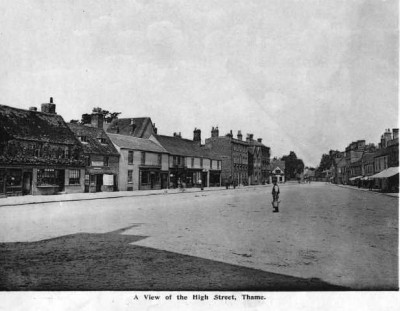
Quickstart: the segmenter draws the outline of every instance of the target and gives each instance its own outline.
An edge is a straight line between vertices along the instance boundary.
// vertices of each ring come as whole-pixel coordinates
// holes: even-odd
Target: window
[[[149,172],[147,171],[141,171],[141,184],[148,184],[149,182]]]
[[[141,152],[141,163],[143,166],[146,162],[146,153],[145,152]]]
[[[79,185],[80,183],[80,171],[79,169],[75,169],[73,170],[69,170],[69,184],[72,185]]]
[[[200,158],[200,167],[203,168],[203,158]]]
[[[106,138],[98,138],[98,141],[102,144],[107,144],[107,142]]]
[[[162,155],[160,154],[158,154],[158,165],[160,165],[161,167],[162,161]]]
[[[87,136],[79,136],[79,140],[82,142],[83,142],[87,143],[88,141],[87,140]]]
[[[181,158],[179,155],[177,158],[178,163],[177,161],[178,166],[179,165],[181,165]]]
[[[103,160],[104,162],[104,166],[107,166],[108,168],[109,164],[109,157],[105,156]]]
[[[191,160],[191,166],[193,169],[194,165],[194,157],[192,157]]]
[[[38,186],[47,185],[56,185],[56,174],[54,169],[39,169],[37,173],[37,184]]]
[[[213,160],[210,160],[210,169],[212,169],[213,164]]]
[[[133,151],[128,151],[128,164],[133,164]]]
[[[173,165],[175,166],[177,163],[177,157],[175,156],[173,156]]]
[[[221,168],[220,167],[220,162],[222,161],[217,161],[217,169]]]
[[[133,183],[133,170],[128,170],[128,183]]]

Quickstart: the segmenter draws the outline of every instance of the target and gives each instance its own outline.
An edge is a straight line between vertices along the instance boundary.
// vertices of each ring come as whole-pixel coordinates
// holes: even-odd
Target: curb
[[[351,187],[352,186],[347,186],[336,184],[332,184],[338,187],[344,188],[347,189],[355,190],[364,192],[378,194],[378,195],[382,195],[393,198],[397,198],[397,199],[400,197],[396,196],[390,195],[386,193],[382,192],[373,191],[365,190],[357,188]]]
[[[228,189],[225,188],[221,189],[200,190],[188,191],[169,192],[165,193],[165,192],[150,193],[144,194],[122,195],[99,197],[77,198],[75,200],[74,198],[68,199],[68,198],[56,200],[44,201],[31,202],[15,203],[0,204],[0,207],[19,206],[23,205],[44,204],[48,203],[69,202],[84,201],[95,200],[112,199],[137,197],[141,197],[161,195],[167,195],[186,194],[202,192],[210,192],[228,190],[237,190],[254,188],[259,186],[248,186],[244,188]],[[165,189],[168,190],[170,189]]]

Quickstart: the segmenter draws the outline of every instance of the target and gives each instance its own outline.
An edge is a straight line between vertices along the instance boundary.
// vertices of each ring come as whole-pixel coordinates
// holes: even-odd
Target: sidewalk
[[[380,191],[376,189],[370,190],[366,188],[359,188],[356,186],[345,185],[337,184],[332,184],[340,187],[345,188],[362,191],[384,195],[392,197],[399,198],[399,193],[388,193],[380,192]]]
[[[128,191],[107,192],[87,193],[58,194],[56,195],[35,195],[15,196],[3,198],[0,198],[0,207],[5,206],[13,206],[30,204],[51,203],[55,202],[76,201],[93,200],[128,197],[138,197],[156,195],[181,194],[190,193],[215,191],[226,190],[226,187],[207,187],[202,190],[199,188],[185,188],[183,192],[181,189],[146,190]],[[247,189],[257,187],[266,187],[263,185],[254,186],[236,187],[236,190],[241,189]],[[233,188],[229,188],[229,190],[233,190]]]

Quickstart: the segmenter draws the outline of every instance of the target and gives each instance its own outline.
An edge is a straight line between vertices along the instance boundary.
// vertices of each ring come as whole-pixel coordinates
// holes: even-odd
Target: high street
[[[280,213],[272,213],[270,186],[248,187],[236,189],[145,196],[112,198],[99,200],[70,201],[0,207],[0,288],[13,290],[40,289],[115,289],[222,290],[321,290],[396,289],[398,285],[398,198],[321,183],[303,184],[281,184]]]

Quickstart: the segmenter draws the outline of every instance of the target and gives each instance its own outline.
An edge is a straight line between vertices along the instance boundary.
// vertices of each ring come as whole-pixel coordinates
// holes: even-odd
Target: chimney
[[[226,137],[232,138],[233,137],[232,130],[230,130],[230,133],[226,134]]]
[[[193,132],[193,141],[200,142],[201,142],[201,130],[196,128],[195,128]]]
[[[102,109],[100,108],[93,108],[91,116],[91,126],[94,127],[98,128],[103,129],[103,121],[104,115],[103,117]]]
[[[393,135],[393,139],[397,139],[398,138],[399,130],[398,128],[394,128],[392,129]]]
[[[176,137],[181,138],[181,132],[177,133],[178,132],[174,132],[173,135],[173,137]]]
[[[213,126],[211,132],[211,137],[217,137],[219,136],[219,132],[218,125],[217,127],[214,128]]]
[[[257,141],[260,143],[262,143],[262,138],[258,138]]]
[[[29,110],[32,111],[37,111],[37,108],[35,107],[29,107]]]
[[[157,134],[157,130],[155,122],[153,125],[154,134]]]
[[[253,141],[253,134],[247,134],[247,136],[246,141],[249,142]]]
[[[237,135],[237,139],[240,140],[242,140],[242,134],[240,130],[239,130]]]
[[[41,112],[53,114],[56,114],[56,106],[53,102],[53,98],[51,96],[50,99],[50,103],[45,103],[41,104]]]

